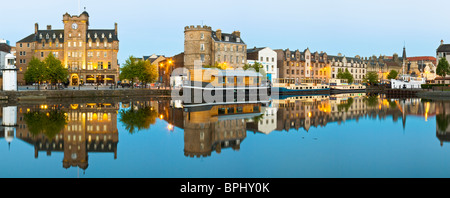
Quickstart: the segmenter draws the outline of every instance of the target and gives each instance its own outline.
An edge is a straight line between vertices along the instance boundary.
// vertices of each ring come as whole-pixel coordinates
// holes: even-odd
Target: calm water
[[[382,96],[366,96],[361,94],[301,97],[273,100],[268,104],[225,105],[182,108],[176,100],[137,99],[122,101],[71,101],[22,104],[3,104],[2,113],[3,125],[16,124],[11,127],[3,126],[0,141],[0,178],[7,178],[169,178],[293,178],[397,177],[403,178],[416,177],[450,177],[450,126],[450,102],[440,101],[426,101],[419,99],[387,99]]]

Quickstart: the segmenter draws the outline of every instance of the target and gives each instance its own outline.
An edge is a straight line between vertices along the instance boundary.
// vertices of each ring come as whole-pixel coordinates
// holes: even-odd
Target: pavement
[[[104,86],[98,86],[86,85],[84,86],[79,86],[81,87],[75,86],[68,86],[67,88],[59,89],[57,89],[61,91],[66,90],[97,90],[98,87],[98,90],[127,90],[132,88],[128,87],[123,88],[120,86],[118,87],[102,85]],[[21,91],[25,91],[38,90],[38,86],[30,85],[26,86],[18,86],[18,90]],[[51,90],[50,87],[49,87],[42,85],[40,86],[40,90]],[[158,87],[151,87],[147,88],[133,88],[137,90],[142,89],[158,89]],[[169,89],[163,87],[159,89]],[[55,90],[55,87],[53,87],[53,90]]]

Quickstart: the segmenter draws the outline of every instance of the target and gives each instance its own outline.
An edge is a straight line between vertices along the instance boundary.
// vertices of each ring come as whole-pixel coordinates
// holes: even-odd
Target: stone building
[[[324,83],[327,83],[330,78],[330,71],[328,61],[328,55],[323,52],[319,53],[317,52],[311,53],[309,49],[307,49],[302,52],[298,50],[292,51],[288,49],[284,50],[280,49],[277,49],[277,65],[279,69],[278,77],[282,79],[294,79],[295,83],[299,83],[305,79],[316,79],[320,80]]]
[[[352,74],[354,81],[353,83],[362,83],[364,79],[367,72],[367,64],[360,56],[350,57],[343,56],[339,53],[338,56],[328,56],[328,59],[331,70],[331,78],[333,79],[337,78],[337,77],[339,70],[343,71],[343,72],[347,69]]]
[[[186,26],[184,32],[185,36],[184,47],[184,66],[188,69],[194,69],[194,61],[201,61],[201,66],[205,66],[219,64],[223,65],[228,69],[233,69],[242,68],[246,62],[247,58],[247,46],[241,38],[241,35],[239,31],[234,31],[230,34],[228,33],[224,33],[219,29],[214,31],[208,26]]]
[[[117,56],[119,45],[117,23],[115,23],[114,29],[89,29],[89,14],[85,11],[79,15],[70,15],[67,13],[63,15],[63,19],[64,29],[53,29],[49,24],[45,30],[39,30],[38,22],[35,25],[35,31],[31,34],[16,43],[18,76],[18,80],[19,84],[25,84],[24,75],[27,69],[29,63],[33,56],[43,60],[50,54],[52,54],[61,61],[64,67],[68,69],[70,85],[89,84],[112,84],[118,81],[119,67]]]

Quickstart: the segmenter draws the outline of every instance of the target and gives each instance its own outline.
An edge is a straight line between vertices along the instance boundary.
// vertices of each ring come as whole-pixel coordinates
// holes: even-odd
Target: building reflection
[[[17,115],[17,127],[16,138],[20,139],[34,146],[35,150],[35,158],[38,158],[39,152],[46,152],[48,156],[53,152],[64,152],[63,164],[63,168],[78,167],[84,170],[88,167],[88,153],[92,152],[101,153],[112,153],[115,160],[117,156],[118,133],[117,124],[117,114],[119,107],[119,103],[81,103],[79,104],[26,104],[20,105]]]
[[[440,142],[440,145],[443,146],[444,142],[450,142],[450,101],[439,101],[435,103],[436,105],[436,135]]]
[[[184,155],[188,157],[210,157],[212,152],[221,153],[223,149],[230,149],[238,151],[240,149],[240,145],[246,137],[247,123],[253,119],[257,119],[261,115],[262,107],[261,103],[232,104],[191,106],[189,107],[183,106],[177,101],[160,102],[159,108],[161,117],[168,122],[169,126],[177,127],[184,130]]]
[[[38,159],[40,152],[50,155],[54,152],[63,152],[64,156],[62,162],[63,168],[78,167],[85,170],[89,166],[88,153],[98,153],[113,154],[113,158],[117,160],[118,130],[117,122],[125,128],[124,133],[135,133],[143,129],[148,130],[160,119],[167,123],[166,128],[157,127],[156,131],[172,132],[177,128],[183,130],[184,140],[184,155],[189,158],[211,156],[213,152],[220,154],[225,149],[239,151],[248,131],[256,133],[269,134],[273,132],[309,131],[313,128],[325,127],[331,123],[342,124],[350,120],[358,121],[363,118],[386,120],[391,119],[395,122],[401,121],[404,129],[407,124],[407,117],[414,116],[422,117],[426,121],[432,117],[436,116],[436,135],[442,144],[450,140],[450,102],[435,102],[416,99],[389,99],[381,95],[369,96],[363,93],[350,93],[352,94],[297,96],[273,100],[268,104],[256,103],[185,106],[177,100],[161,99],[149,99],[95,103],[82,102],[69,104],[60,103],[46,104],[21,104],[16,106],[4,104],[0,110],[2,117],[2,123],[0,137],[10,143],[15,138],[34,146],[34,156]]]

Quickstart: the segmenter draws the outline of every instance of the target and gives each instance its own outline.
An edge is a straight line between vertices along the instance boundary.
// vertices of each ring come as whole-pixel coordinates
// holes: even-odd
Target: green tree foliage
[[[28,83],[37,83],[40,85],[42,82],[47,81],[53,84],[66,80],[68,75],[68,72],[66,68],[64,68],[60,60],[56,58],[50,53],[48,57],[46,57],[44,61],[40,61],[38,58],[34,57],[32,59],[28,64],[28,68],[24,75],[25,81]]]
[[[41,134],[45,134],[48,138],[52,139],[58,134],[63,131],[66,124],[67,126],[67,118],[62,111],[54,110],[47,113],[38,111],[34,112],[29,112],[24,114],[24,120],[26,123],[31,134],[35,136]]]
[[[130,132],[128,133],[134,133],[134,132],[137,127],[137,131],[150,128],[150,124],[151,125],[156,123],[157,113],[153,108],[149,107],[140,108],[137,110],[132,106],[130,109],[126,110],[122,109],[119,114],[120,114],[120,122],[122,122],[127,130]]]
[[[41,61],[37,58],[35,57],[34,56],[28,64],[28,68],[24,75],[24,78],[27,83],[38,83],[39,86],[43,81],[45,81],[47,78],[47,70],[44,64],[45,63]],[[40,88],[40,86],[37,87]]]
[[[347,112],[353,103],[354,99],[352,98],[348,98],[346,102],[347,103],[338,104],[337,107],[339,112],[342,112],[340,111],[345,110],[345,112]]]
[[[258,72],[264,77],[266,77],[266,73],[264,69],[263,70],[264,66],[261,63],[257,62],[253,63],[255,64],[245,64],[243,67],[244,70],[252,69],[257,72]]]
[[[140,81],[146,83],[152,83],[156,81],[158,77],[157,67],[156,65],[152,65],[149,60],[145,61],[139,59],[138,61],[134,56],[130,56],[126,61],[124,65],[120,68],[121,74],[120,72],[119,78],[122,80],[127,79],[128,81],[129,79],[132,84],[137,81]]]
[[[376,72],[370,71],[372,72],[367,72],[367,73],[364,78],[364,81],[369,84],[374,84],[378,82],[378,74]]]
[[[226,69],[226,65],[224,64],[220,64],[217,62],[216,61],[214,65],[206,65],[202,67],[205,68],[215,68],[220,70],[224,70]]]
[[[338,71],[337,78],[340,79],[347,79],[347,81],[349,84],[353,83],[354,79],[352,75],[347,68],[346,68],[344,72],[343,73],[341,69],[338,69]]]
[[[56,84],[56,83],[64,81],[67,78],[68,74],[68,70],[65,68],[63,66],[60,60],[54,57],[52,53],[50,53],[48,57],[44,60],[44,65],[46,66],[47,72],[47,80],[52,84]]]
[[[388,75],[387,78],[388,79],[396,79],[398,75],[398,72],[395,70],[391,70]]]
[[[137,63],[138,75],[137,77],[139,81],[146,83],[155,83],[158,77],[157,67],[156,65],[152,65],[150,61],[149,60],[145,61],[139,60]]]
[[[138,72],[138,68],[136,59],[132,56],[130,56],[126,61],[124,65],[120,68],[121,74],[120,72],[119,78],[122,80],[126,79],[130,81],[132,85],[137,79],[139,74]]]
[[[448,74],[450,73],[450,67],[448,62],[445,57],[444,57],[440,59],[438,64],[436,68],[436,74],[440,76],[444,77]]]

